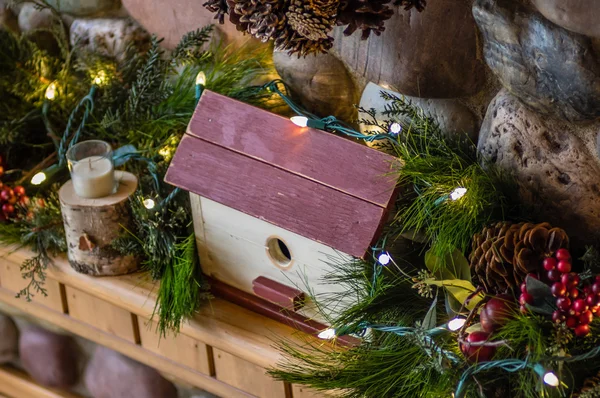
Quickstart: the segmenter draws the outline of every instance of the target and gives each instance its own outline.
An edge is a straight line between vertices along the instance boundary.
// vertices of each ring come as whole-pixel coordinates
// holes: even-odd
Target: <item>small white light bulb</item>
[[[106,81],[107,80],[107,76],[105,72],[102,70],[98,72],[96,76],[93,80],[93,84],[99,86],[103,85]]]
[[[392,134],[398,134],[401,132],[402,128],[402,127],[398,122],[397,124],[396,122],[391,124],[389,129]]]
[[[389,264],[391,260],[391,256],[387,253],[383,253],[379,255],[378,260],[378,261],[381,265],[385,266]]]
[[[155,201],[153,199],[147,198],[149,199],[145,199],[143,202],[144,207],[148,209],[153,209],[155,206]]]
[[[45,92],[45,97],[46,99],[51,101],[55,99],[56,95],[57,88],[55,82],[52,82],[47,88]]]
[[[318,338],[325,340],[331,340],[335,338],[336,337],[336,333],[335,329],[331,328],[321,331],[318,335]]]
[[[456,331],[462,328],[466,322],[466,318],[457,317],[449,321],[447,326],[450,331]]]
[[[196,79],[196,85],[200,85],[204,86],[206,83],[206,76],[204,72],[202,71],[201,71],[197,74]]]
[[[460,188],[456,188],[450,195],[450,198],[454,201],[455,201],[461,198],[466,194],[467,190],[467,189],[463,187],[458,187]]]
[[[43,183],[46,179],[47,178],[45,173],[43,172],[38,172],[32,177],[31,182],[32,185],[39,185]]]
[[[294,124],[300,127],[307,127],[308,122],[308,118],[303,116],[294,116],[289,119],[294,123]]]
[[[543,379],[546,384],[550,386],[555,387],[559,386],[560,382],[558,378],[553,371],[549,371],[544,374]]]

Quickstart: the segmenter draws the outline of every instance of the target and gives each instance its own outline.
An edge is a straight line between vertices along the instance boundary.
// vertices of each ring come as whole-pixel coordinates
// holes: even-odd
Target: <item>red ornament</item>
[[[543,262],[543,266],[546,271],[549,271],[555,269],[557,265],[557,260],[551,257],[546,257]]]
[[[494,355],[496,351],[496,347],[492,346],[480,345],[471,345],[468,343],[478,343],[487,341],[491,335],[489,333],[478,331],[469,334],[466,339],[467,343],[461,344],[461,350],[466,357],[470,362],[483,362],[490,361]]]
[[[559,271],[564,274],[571,272],[571,267],[572,269],[571,262],[562,260],[563,261],[559,261],[557,267],[558,271]]]
[[[480,314],[480,322],[484,330],[489,333],[493,332],[500,327],[505,325],[509,320],[513,318],[515,309],[513,299],[510,295],[501,294],[489,300],[483,307]],[[531,296],[527,293],[522,293],[521,298],[525,294]]]
[[[558,261],[567,261],[571,259],[571,257],[570,253],[567,249],[561,248],[556,252],[555,256]]]

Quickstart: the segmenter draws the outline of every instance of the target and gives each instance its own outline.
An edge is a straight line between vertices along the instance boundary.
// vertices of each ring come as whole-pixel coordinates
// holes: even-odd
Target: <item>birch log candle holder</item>
[[[110,146],[102,141],[85,141],[70,148],[67,157],[72,178],[60,188],[59,194],[68,248],[68,259],[72,267],[78,272],[93,275],[120,275],[132,272],[139,268],[140,259],[135,256],[122,254],[112,248],[112,242],[124,232],[124,227],[129,228],[132,220],[128,200],[136,190],[138,181],[136,176],[128,172],[114,171]]]

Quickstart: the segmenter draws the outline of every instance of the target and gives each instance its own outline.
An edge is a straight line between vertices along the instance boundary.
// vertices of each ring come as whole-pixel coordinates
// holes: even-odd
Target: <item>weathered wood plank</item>
[[[1,394],[5,394],[10,397],[17,398],[35,397],[36,398],[76,398],[80,397],[79,395],[53,388],[41,386],[28,375],[24,372],[18,370],[7,366],[2,366],[0,369],[0,397],[5,396]]]
[[[341,137],[318,130],[298,127],[286,118],[212,92],[205,91],[188,128],[188,134],[235,151],[349,194],[358,198],[386,207],[394,192],[396,180],[390,172],[398,160],[394,157]]]
[[[185,136],[182,141],[165,179],[170,183],[283,228],[351,255],[361,257],[365,255],[377,233],[386,213],[386,209],[269,165],[191,136]]]

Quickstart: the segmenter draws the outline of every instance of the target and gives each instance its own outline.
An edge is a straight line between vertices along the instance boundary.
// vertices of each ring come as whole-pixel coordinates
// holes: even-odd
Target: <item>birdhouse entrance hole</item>
[[[270,258],[277,267],[285,269],[291,267],[292,263],[292,256],[290,251],[288,247],[284,241],[276,237],[270,237],[267,241],[267,252]]]

